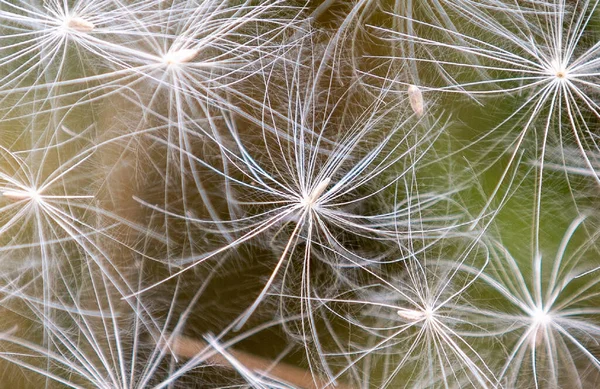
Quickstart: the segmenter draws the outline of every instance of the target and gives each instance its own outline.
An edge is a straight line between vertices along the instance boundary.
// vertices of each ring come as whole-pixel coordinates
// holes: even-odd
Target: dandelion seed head
[[[163,56],[163,62],[167,65],[180,65],[186,63],[188,63],[194,59],[198,54],[198,49],[181,49],[179,50],[170,51]]]

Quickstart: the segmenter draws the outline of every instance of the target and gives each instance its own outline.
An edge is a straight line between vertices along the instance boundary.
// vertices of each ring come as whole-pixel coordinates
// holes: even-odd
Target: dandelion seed
[[[33,190],[8,190],[0,193],[2,196],[12,200],[18,200],[16,201],[25,200],[32,200],[36,202],[40,200],[41,196],[37,191]]]
[[[388,104],[384,98],[387,91],[362,110],[359,119],[341,122],[331,120],[344,111],[327,89],[312,79],[306,82],[304,57],[282,62],[290,78],[284,95],[279,89],[270,90],[272,84],[265,85],[271,97],[260,110],[261,122],[256,131],[261,137],[254,141],[247,134],[253,133],[252,121],[248,129],[238,128],[236,118],[223,111],[223,118],[232,146],[221,145],[220,149],[227,164],[227,170],[216,167],[177,144],[154,138],[199,167],[209,169],[223,178],[230,188],[227,194],[229,202],[241,206],[231,219],[220,222],[208,219],[190,218],[179,210],[173,212],[140,199],[135,200],[149,208],[184,220],[190,225],[206,226],[211,225],[229,232],[234,239],[226,244],[211,251],[185,257],[178,261],[181,270],[127,298],[141,294],[203,263],[247,242],[258,241],[265,238],[276,243],[276,257],[269,277],[253,303],[236,320],[234,330],[240,330],[272,290],[274,284],[280,282],[285,295],[299,295],[302,299],[300,310],[304,324],[300,330],[304,339],[315,339],[311,346],[318,350],[318,364],[329,380],[332,374],[320,348],[313,314],[314,304],[312,299],[323,289],[330,289],[332,284],[314,276],[322,271],[339,275],[339,265],[356,269],[377,260],[362,257],[340,237],[354,236],[357,241],[370,238],[374,240],[403,240],[416,234],[426,234],[421,223],[407,234],[403,225],[413,223],[409,214],[429,206],[414,197],[414,206],[395,205],[390,210],[360,213],[361,205],[375,198],[413,172],[414,164],[432,147],[438,128],[434,125],[423,134],[408,115],[399,114],[411,109],[396,102]],[[390,175],[385,173],[400,165],[402,170]],[[438,194],[432,202],[445,201]],[[343,282],[343,276],[333,282]],[[324,99],[332,102],[323,105]],[[337,256],[340,251],[347,256]]]
[[[326,308],[348,322],[353,327],[348,339],[336,339],[336,349],[340,343],[350,345],[335,354],[347,357],[348,363],[335,377],[340,377],[344,374],[354,374],[353,369],[360,364],[359,370],[373,372],[375,366],[384,373],[381,377],[371,374],[361,379],[372,385],[366,385],[361,381],[361,387],[466,387],[465,381],[482,388],[498,387],[495,375],[484,359],[485,353],[477,351],[473,342],[473,336],[479,314],[463,299],[463,295],[477,279],[476,275],[462,276],[439,265],[446,260],[436,257],[446,246],[443,239],[424,250],[413,252],[401,247],[404,275],[400,278],[388,274],[380,275],[368,269],[364,269],[378,280],[375,284],[361,287],[362,298],[353,296],[346,300],[343,295],[327,300]],[[453,259],[452,264],[483,260],[487,262],[487,249],[476,239],[466,241],[467,245],[464,251]],[[361,307],[356,317],[348,316],[346,305]],[[458,241],[451,239],[453,246]]]
[[[599,68],[598,57],[600,50],[594,30],[600,3],[596,1],[495,1],[493,6],[474,1],[446,1],[440,8],[451,22],[440,24],[401,14],[396,15],[399,22],[415,26],[412,30],[396,31],[374,26],[385,39],[393,39],[423,49],[390,58],[405,61],[410,65],[428,67],[446,81],[444,85],[428,84],[426,89],[467,95],[475,100],[480,96],[504,97],[511,94],[520,101],[501,122],[481,135],[479,139],[490,138],[498,129],[508,127],[514,132],[513,146],[505,151],[511,156],[498,184],[479,216],[483,215],[499,192],[511,169],[519,162],[527,137],[535,138],[540,151],[540,163],[543,168],[546,150],[552,139],[559,139],[561,146],[571,142],[576,146],[597,184],[600,185],[600,178],[595,173],[593,163],[588,157],[589,153],[596,153],[600,149],[594,134],[594,123],[600,116],[600,108],[597,101]],[[538,192],[543,186],[543,179],[540,174],[537,184]],[[482,162],[488,164],[487,153],[482,153]],[[474,34],[472,28],[480,29]]]
[[[401,318],[411,321],[419,321],[424,319],[428,319],[432,317],[433,313],[431,309],[428,309],[424,311],[420,311],[412,309],[404,309],[402,310],[398,310],[397,313]]]
[[[304,200],[304,204],[308,207],[312,207],[314,206],[329,184],[331,180],[331,177],[327,177],[316,186],[313,190]]]
[[[0,110],[7,114],[27,106],[36,108],[24,116],[37,115],[49,111],[55,111],[58,107],[54,106],[36,105],[47,100],[46,91],[50,91],[52,96],[57,97],[65,91],[60,85],[80,85],[79,92],[89,97],[96,92],[106,94],[105,83],[101,82],[101,88],[93,80],[104,75],[109,78],[113,77],[113,72],[122,69],[122,62],[118,57],[122,56],[123,46],[120,42],[135,40],[128,38],[133,29],[128,21],[135,13],[134,6],[118,5],[104,0],[94,1],[3,1],[0,12],[0,57],[2,57],[0,86]],[[14,94],[21,96],[18,104],[8,104],[3,100]],[[91,34],[100,24],[104,29],[102,36]],[[84,104],[85,99],[77,100],[76,104]],[[37,91],[45,91],[39,95]]]
[[[178,65],[188,63],[194,59],[198,55],[199,51],[196,49],[183,49],[179,50],[173,51],[164,55],[163,60],[165,64],[172,65]]]
[[[569,248],[575,233],[585,218],[581,216],[574,220],[564,236],[554,258],[542,260],[539,254],[533,254],[531,270],[521,259],[513,258],[507,249],[497,242],[499,255],[493,251],[493,264],[482,272],[477,268],[461,266],[462,270],[478,275],[478,288],[485,288],[484,306],[478,304],[477,297],[469,298],[470,303],[474,305],[481,316],[476,324],[482,328],[489,326],[485,331],[500,336],[503,348],[510,345],[498,377],[507,381],[506,387],[539,387],[542,381],[550,387],[585,387],[578,381],[584,371],[600,370],[600,360],[596,352],[600,333],[599,310],[594,302],[598,294],[599,279],[591,274],[581,277],[587,267],[582,262],[589,254],[592,259],[597,255],[587,242],[581,246]],[[491,309],[487,304],[490,298],[489,293],[495,293],[500,302],[504,298],[507,304],[501,303]],[[549,271],[543,271],[545,266],[550,267]]]
[[[538,347],[542,346],[543,342],[544,331],[545,331],[543,326],[542,325],[538,325],[536,332],[535,330],[535,335],[533,345],[533,347]]]
[[[53,312],[58,310],[62,315],[60,320],[55,320],[53,316],[41,309],[36,298],[26,294],[20,289],[15,291],[37,319],[42,323],[51,340],[43,343],[29,340],[23,335],[14,334],[18,327],[0,331],[1,359],[30,372],[39,374],[64,387],[80,388],[85,387],[122,389],[165,388],[178,386],[180,380],[197,383],[193,387],[207,387],[196,372],[205,366],[222,363],[224,359],[212,345],[206,344],[196,348],[187,361],[180,363],[171,353],[181,351],[182,339],[179,335],[196,303],[187,306],[180,315],[160,315],[150,317],[155,311],[149,311],[143,301],[137,300],[129,305],[116,303],[121,292],[107,284],[105,275],[92,272],[76,274],[78,279],[87,281],[86,286],[74,286],[66,276],[73,277],[73,273],[61,273],[57,280],[63,282],[72,298],[65,301],[57,297],[48,308]],[[213,338],[223,350],[231,348],[236,342],[251,336],[256,332],[240,334],[232,340],[222,341],[225,331]],[[176,292],[171,296],[169,310],[173,308],[179,301]],[[204,290],[201,286],[191,301],[197,302]],[[26,354],[7,351],[7,347],[25,350]],[[281,323],[281,319],[265,324],[264,329]],[[270,366],[269,360],[257,366],[266,371]],[[52,370],[42,364],[51,359],[53,365]],[[144,269],[135,269],[133,274],[144,274]],[[54,367],[68,373],[63,375],[56,373]],[[93,297],[88,300],[80,295]],[[226,387],[225,382],[218,387]]]
[[[418,87],[414,85],[410,85],[408,89],[409,100],[411,107],[413,111],[419,118],[423,116],[424,112],[424,103],[422,93]]]
[[[69,29],[74,30],[78,32],[87,33],[92,31],[95,29],[95,25],[91,22],[79,17],[69,17],[65,22],[65,27]]]
[[[532,314],[532,320],[534,325],[537,326],[534,337],[534,346],[539,347],[542,345],[545,331],[548,326],[551,325],[552,318],[549,314],[540,309],[536,309]]]

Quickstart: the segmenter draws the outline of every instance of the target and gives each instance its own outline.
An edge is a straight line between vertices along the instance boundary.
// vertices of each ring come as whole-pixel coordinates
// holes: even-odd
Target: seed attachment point
[[[556,77],[557,81],[562,81],[568,78],[568,70],[566,65],[561,62],[557,60],[553,60],[552,62],[551,60],[550,66],[548,70],[549,74],[550,74]]]

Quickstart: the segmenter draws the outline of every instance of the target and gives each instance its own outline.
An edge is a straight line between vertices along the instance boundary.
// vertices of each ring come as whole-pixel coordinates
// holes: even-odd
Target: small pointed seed
[[[173,64],[180,64],[189,62],[195,58],[198,54],[198,50],[194,49],[183,49],[167,53],[163,58],[164,62],[170,65]]]
[[[535,342],[534,346],[536,347],[540,347],[542,345],[544,336],[544,332],[545,332],[541,325],[540,324],[536,330],[535,337]]]
[[[34,197],[31,193],[24,191],[17,190],[15,191],[8,190],[0,193],[2,196],[13,200],[21,200],[30,199]]]
[[[401,318],[411,321],[416,321],[421,319],[424,317],[424,313],[419,311],[410,309],[405,309],[407,310],[398,310],[397,313]]]
[[[418,117],[422,117],[424,113],[424,103],[422,93],[418,87],[414,85],[409,85],[408,91],[409,101],[412,109],[417,116]]]
[[[92,23],[86,20],[79,17],[72,17],[67,20],[66,26],[71,29],[80,32],[84,32],[84,33],[93,31],[95,27],[96,26]]]
[[[332,178],[328,177],[327,177],[318,184],[313,190],[309,197],[309,204],[313,204],[323,193],[329,184]]]

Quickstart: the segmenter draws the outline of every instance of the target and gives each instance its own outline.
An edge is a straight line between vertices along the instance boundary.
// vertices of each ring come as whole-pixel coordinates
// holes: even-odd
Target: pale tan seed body
[[[329,184],[332,178],[328,177],[323,180],[314,188],[312,192],[309,196],[307,201],[309,205],[313,205],[319,198],[323,193]]]
[[[409,102],[413,111],[418,117],[422,117],[424,113],[424,103],[422,93],[420,89],[416,85],[411,85],[408,89]]]
[[[400,317],[406,320],[411,321],[416,321],[420,320],[425,316],[423,312],[418,311],[410,309],[406,309],[408,310],[398,310],[397,313]]]
[[[73,30],[84,33],[90,32],[94,30],[95,26],[94,24],[82,18],[78,17],[72,17],[66,22],[67,27]]]
[[[39,194],[35,192],[24,191],[20,190],[8,190],[0,193],[3,197],[13,200],[18,200],[35,199],[39,198]]]
[[[178,64],[187,63],[193,60],[198,54],[198,50],[194,49],[183,49],[167,53],[164,57],[164,62],[170,65],[174,65]]]

